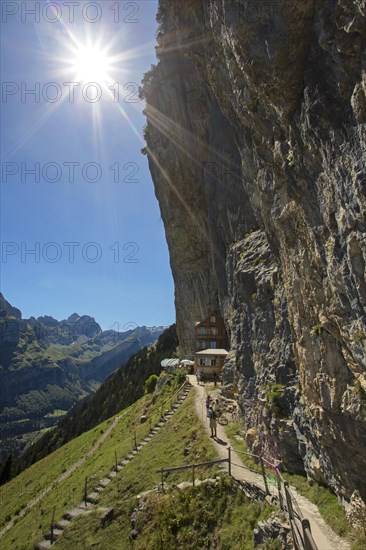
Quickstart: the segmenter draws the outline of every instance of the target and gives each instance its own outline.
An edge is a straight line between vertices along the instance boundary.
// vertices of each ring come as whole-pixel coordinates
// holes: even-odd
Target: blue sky
[[[143,146],[142,132],[145,120],[142,114],[143,104],[137,99],[137,89],[144,74],[155,61],[156,1],[125,2],[121,1],[74,2],[73,13],[68,2],[2,2],[1,78],[2,82],[1,112],[2,116],[1,148],[2,152],[1,205],[1,289],[8,301],[21,309],[24,317],[48,314],[60,319],[75,313],[93,315],[103,328],[121,327],[130,322],[148,325],[167,325],[175,321],[173,286],[164,231],[146,159],[140,151]]]

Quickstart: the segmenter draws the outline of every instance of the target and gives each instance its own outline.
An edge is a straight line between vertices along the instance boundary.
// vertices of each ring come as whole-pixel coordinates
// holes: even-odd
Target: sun
[[[103,50],[99,46],[91,45],[83,46],[79,44],[73,52],[74,56],[71,63],[71,68],[78,82],[95,82],[99,84],[104,84],[110,80],[110,73],[113,68],[112,65],[112,57],[109,55],[107,50]]]

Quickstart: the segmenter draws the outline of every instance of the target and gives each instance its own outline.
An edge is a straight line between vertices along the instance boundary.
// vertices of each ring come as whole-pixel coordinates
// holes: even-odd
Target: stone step
[[[68,511],[63,514],[63,518],[68,520],[70,521],[86,512],[82,509],[78,507],[77,507],[73,509]]]
[[[96,492],[95,492],[88,494],[86,498],[87,502],[95,503],[98,502],[99,498],[100,495]]]
[[[107,478],[104,478],[99,481],[99,485],[105,488],[111,481],[111,479],[110,479],[106,477]]]
[[[106,488],[100,485],[99,485],[95,488],[95,492],[99,493],[103,491],[103,490]]]
[[[46,550],[52,547],[50,540],[42,540],[42,541],[36,544],[35,546],[35,550]]]
[[[93,508],[93,504],[90,502],[85,503],[83,500],[82,502],[78,504],[77,508],[78,508],[83,512],[85,512],[91,510]]]
[[[116,477],[117,473],[116,472],[112,470],[113,471],[110,471],[108,475],[105,477],[109,477],[107,478],[111,479],[113,478]]]
[[[70,521],[65,519],[61,519],[55,523],[55,527],[58,529],[62,530],[69,526],[71,522]]]
[[[123,466],[126,466],[129,462],[131,460],[127,459],[123,459],[121,462],[122,467]]]
[[[54,540],[55,540],[61,535],[63,531],[59,529],[55,528],[54,527],[53,534]],[[46,541],[47,540],[51,540],[51,532],[45,536]]]

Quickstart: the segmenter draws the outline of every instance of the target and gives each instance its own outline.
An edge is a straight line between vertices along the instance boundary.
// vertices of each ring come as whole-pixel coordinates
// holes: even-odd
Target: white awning
[[[169,359],[165,359],[161,361],[161,367],[163,368],[170,367],[174,367],[179,365],[179,359],[175,358],[171,358]]]
[[[209,348],[195,353],[195,355],[199,355],[199,356],[203,355],[204,356],[208,355],[221,356],[226,356],[228,353],[228,351],[224,349],[221,349]]]

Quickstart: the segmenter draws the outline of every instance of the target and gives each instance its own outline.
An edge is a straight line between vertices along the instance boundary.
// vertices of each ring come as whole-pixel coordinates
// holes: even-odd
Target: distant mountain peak
[[[51,316],[46,315],[44,316],[39,316],[36,320],[46,326],[51,324],[52,325],[57,324],[59,321]]]
[[[0,291],[0,309],[5,310],[6,314],[14,317],[21,320],[22,316],[21,311],[17,308],[12,306],[4,297],[2,293]]]
[[[67,322],[72,323],[73,323],[77,322],[80,318],[79,314],[77,313],[73,313],[73,314],[69,316],[66,320]]]

